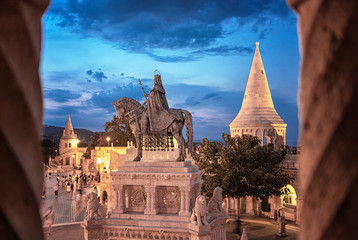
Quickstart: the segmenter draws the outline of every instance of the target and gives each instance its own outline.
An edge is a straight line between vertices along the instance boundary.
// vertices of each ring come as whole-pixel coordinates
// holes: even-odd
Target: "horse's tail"
[[[192,117],[191,113],[185,110],[181,110],[183,111],[181,112],[185,114],[184,124],[186,128],[186,134],[188,146],[188,152],[190,155],[193,149],[193,130]]]

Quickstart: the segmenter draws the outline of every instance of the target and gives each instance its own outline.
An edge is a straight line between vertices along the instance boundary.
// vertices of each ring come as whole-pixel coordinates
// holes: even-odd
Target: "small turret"
[[[77,138],[77,134],[74,132],[70,116],[69,114],[68,117],[65,129],[64,128],[63,134],[60,140],[59,149],[59,153],[62,154],[71,150],[74,148],[77,148],[77,144],[79,141]]]

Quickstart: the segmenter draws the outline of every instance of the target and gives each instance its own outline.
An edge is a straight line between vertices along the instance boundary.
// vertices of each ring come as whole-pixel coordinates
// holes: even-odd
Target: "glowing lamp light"
[[[72,146],[75,147],[76,147],[79,142],[79,140],[73,140],[72,142]]]
[[[100,158],[98,158],[97,161],[98,164],[101,164],[102,163],[102,159]]]

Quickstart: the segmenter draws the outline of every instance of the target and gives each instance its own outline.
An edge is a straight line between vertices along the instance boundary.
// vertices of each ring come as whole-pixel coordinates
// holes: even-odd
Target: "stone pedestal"
[[[190,224],[189,226],[189,230],[191,237],[191,239],[196,240],[212,240],[214,235],[214,231],[212,231],[210,225],[196,226],[198,225]]]
[[[85,236],[86,240],[95,239],[180,239],[187,240],[196,239],[201,240],[218,239],[225,234],[225,222],[226,218],[220,221],[220,217],[213,219],[209,225],[199,227],[191,224],[190,217],[196,198],[200,193],[201,185],[201,177],[205,171],[200,170],[190,161],[179,162],[171,161],[153,161],[152,159],[137,162],[129,161],[118,167],[118,171],[114,171],[110,173],[110,185],[112,189],[111,204],[109,205],[108,214],[109,218],[84,222]]]
[[[86,240],[99,239],[103,240],[116,239],[149,239],[216,240],[226,239],[226,235],[225,222],[228,217],[225,212],[216,216],[212,216],[207,226],[198,226],[191,223],[190,218],[192,210],[194,207],[196,197],[200,195],[201,185],[201,177],[205,171],[200,170],[190,161],[179,162],[171,161],[155,161],[151,158],[150,160],[143,160],[139,162],[127,161],[123,165],[118,167],[118,171],[114,171],[110,173],[111,199],[109,206],[108,218],[99,220],[84,221],[83,226]],[[165,159],[165,157],[159,157],[155,159]]]

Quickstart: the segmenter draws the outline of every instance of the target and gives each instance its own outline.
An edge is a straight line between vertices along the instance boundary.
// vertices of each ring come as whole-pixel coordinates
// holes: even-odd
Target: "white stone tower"
[[[256,48],[249,76],[241,109],[236,117],[230,125],[230,130],[231,136],[241,136],[245,134],[256,136],[261,140],[262,146],[267,139],[267,143],[273,143],[277,151],[281,145],[285,145],[286,141],[286,124],[277,113],[274,107],[265,72],[259,49],[259,42],[256,42]]]
[[[67,152],[72,151],[76,148],[77,148],[77,144],[79,141],[77,137],[77,134],[74,132],[70,116],[69,114],[66,126],[63,132],[63,134],[60,140],[59,149],[59,151],[60,155],[61,155]]]

